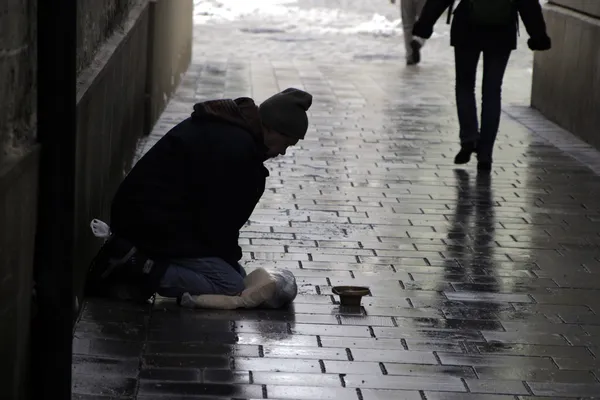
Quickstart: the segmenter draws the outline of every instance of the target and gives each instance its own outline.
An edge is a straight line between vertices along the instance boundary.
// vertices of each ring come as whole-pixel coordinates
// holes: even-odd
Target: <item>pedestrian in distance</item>
[[[479,171],[490,172],[492,167],[494,145],[499,127],[501,112],[501,94],[503,79],[512,51],[516,49],[519,30],[519,15],[529,36],[528,47],[534,51],[543,51],[551,49],[551,40],[547,33],[541,6],[539,0],[461,0],[454,11],[454,0],[427,0],[420,17],[413,29],[413,35],[428,39],[432,35],[435,24],[444,12],[448,9],[448,24],[452,18],[451,35],[451,44],[454,48],[455,57],[456,93],[457,112],[460,126],[460,150],[454,160],[454,164],[465,164],[469,162],[472,154],[476,153],[478,161],[477,167]],[[483,54],[483,71],[481,117],[479,124],[475,92],[477,66]]]
[[[400,0],[400,9],[403,31],[406,60],[407,65],[415,65],[421,62],[421,49],[425,43],[424,39],[413,35],[413,28],[425,4],[426,0]],[[396,0],[391,0],[392,4],[394,4]]]

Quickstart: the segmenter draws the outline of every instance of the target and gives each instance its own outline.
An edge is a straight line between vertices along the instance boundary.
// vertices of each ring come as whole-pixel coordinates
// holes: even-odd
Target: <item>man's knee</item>
[[[167,297],[177,297],[186,292],[192,295],[210,294],[233,295],[237,295],[244,290],[244,277],[230,265],[222,259],[212,257],[207,258],[175,260],[167,271],[161,283],[161,290],[159,294],[164,295],[168,293]]]
[[[244,276],[239,272],[230,264],[221,258],[215,257],[196,259],[192,264],[189,265],[189,268],[203,275],[216,286],[227,292],[243,291],[244,283]]]

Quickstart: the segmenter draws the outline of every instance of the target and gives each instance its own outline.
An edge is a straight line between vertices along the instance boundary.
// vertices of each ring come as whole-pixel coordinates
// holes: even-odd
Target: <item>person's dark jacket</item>
[[[237,269],[242,255],[238,242],[239,231],[248,220],[265,189],[265,182],[269,171],[262,165],[266,154],[257,108],[251,99],[243,98],[235,100],[223,100],[196,104],[193,115],[176,126],[157,142],[137,163],[118,189],[112,204],[111,215],[111,228],[115,234],[124,237],[149,256],[158,259],[210,257],[220,257]]]
[[[516,9],[514,21],[504,26],[495,27],[475,25],[469,20],[469,0],[462,0],[455,9],[451,29],[451,46],[458,47],[465,47],[481,49],[505,49],[514,50],[517,46],[517,37],[519,24],[518,19],[519,14],[530,38],[527,45],[533,50],[548,50],[551,45],[550,39],[547,34],[544,18],[539,0],[515,0]],[[455,2],[451,0],[427,0],[419,19],[413,30],[414,35],[427,39],[431,37],[436,22],[441,16]]]

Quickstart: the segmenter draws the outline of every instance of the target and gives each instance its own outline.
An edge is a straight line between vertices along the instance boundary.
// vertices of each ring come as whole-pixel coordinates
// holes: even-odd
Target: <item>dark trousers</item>
[[[455,47],[456,96],[457,110],[460,127],[460,138],[461,144],[471,143],[477,141],[478,145],[478,161],[491,161],[494,144],[499,127],[501,111],[501,93],[504,74],[512,51],[508,49],[481,50],[463,47]],[[477,69],[480,56],[483,52],[482,106],[481,115],[481,130],[479,126],[475,93]]]

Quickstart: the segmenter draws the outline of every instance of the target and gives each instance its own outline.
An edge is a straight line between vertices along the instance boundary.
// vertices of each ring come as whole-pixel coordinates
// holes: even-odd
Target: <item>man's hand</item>
[[[543,37],[530,38],[527,43],[528,43],[528,47],[533,51],[545,51],[551,49],[551,41],[550,37],[546,36],[541,36]]]

